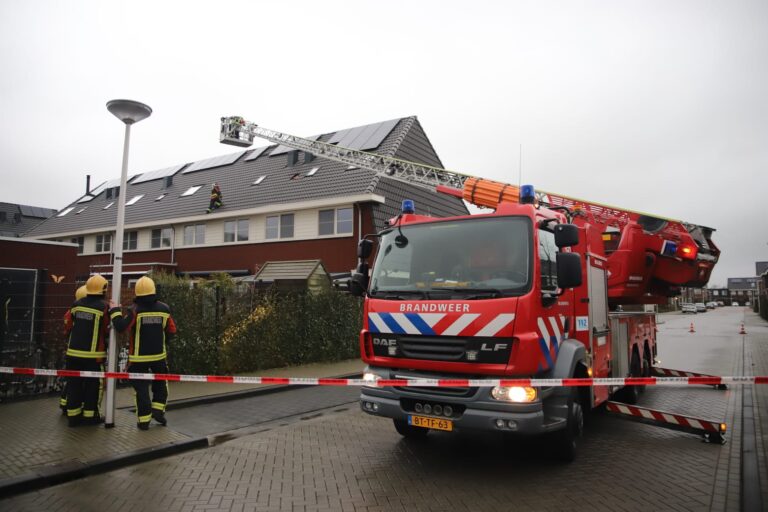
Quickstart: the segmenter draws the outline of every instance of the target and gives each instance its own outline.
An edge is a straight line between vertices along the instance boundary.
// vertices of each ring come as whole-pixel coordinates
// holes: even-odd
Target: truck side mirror
[[[352,274],[350,282],[350,294],[357,296],[364,296],[368,287],[369,275],[369,265],[365,262],[360,261],[354,273]]]
[[[371,255],[373,246],[373,241],[366,239],[362,239],[358,242],[357,251],[357,255],[360,260],[365,260]]]
[[[554,226],[555,243],[558,248],[570,247],[579,244],[578,229],[575,225],[569,224],[558,224]]]
[[[579,254],[573,253],[564,253],[558,252],[556,256],[557,275],[558,287],[563,289],[576,287],[582,285],[582,277],[581,258]]]

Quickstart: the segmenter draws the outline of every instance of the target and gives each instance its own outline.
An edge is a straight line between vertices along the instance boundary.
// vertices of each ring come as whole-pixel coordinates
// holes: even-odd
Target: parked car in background
[[[745,306],[750,307],[748,306],[752,306],[751,305],[750,301],[746,301],[748,302],[745,302]]]
[[[697,313],[700,312],[706,312],[707,310],[707,308],[705,304],[703,303],[695,303],[695,305]]]
[[[732,302],[731,306],[739,306],[738,302],[734,302],[736,301]]]
[[[717,303],[709,301],[711,302],[707,302],[705,305],[707,309],[715,309]]]
[[[683,303],[681,306],[681,311],[683,314],[687,313],[691,313],[695,314],[697,313],[696,306],[692,303]]]

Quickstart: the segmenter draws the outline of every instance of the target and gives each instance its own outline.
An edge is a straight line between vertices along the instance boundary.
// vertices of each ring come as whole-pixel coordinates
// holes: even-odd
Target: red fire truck
[[[414,163],[308,140],[259,127],[240,118],[222,118],[222,142],[244,146],[257,136],[326,158],[371,169],[393,178],[431,186],[493,211],[447,219],[420,215],[411,201],[404,201],[402,211],[385,230],[360,241],[358,248],[359,263],[351,285],[354,292],[364,297],[364,318],[360,338],[362,360],[368,365],[363,378],[372,384],[361,389],[361,409],[367,413],[393,419],[396,430],[405,437],[424,437],[432,430],[472,429],[552,436],[552,447],[563,459],[572,460],[583,425],[584,411],[597,407],[619,392],[625,402],[635,402],[642,389],[638,385],[617,389],[607,386],[578,387],[466,386],[466,379],[501,378],[641,377],[650,375],[656,354],[656,327],[654,314],[619,311],[623,305],[661,303],[685,286],[704,286],[720,254],[711,237],[713,229],[536,190],[529,186],[518,187]],[[456,386],[375,386],[380,378],[403,383],[415,379],[461,380]],[[378,245],[372,265],[368,261]]]

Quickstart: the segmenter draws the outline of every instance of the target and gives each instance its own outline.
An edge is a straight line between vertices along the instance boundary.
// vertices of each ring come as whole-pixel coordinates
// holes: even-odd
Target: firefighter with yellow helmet
[[[134,305],[123,315],[115,308],[114,325],[120,332],[130,328],[129,343],[128,367],[130,372],[164,374],[168,373],[166,344],[176,332],[176,325],[173,319],[168,305],[157,300],[155,283],[151,278],[144,276],[138,280],[135,286],[135,296]],[[164,414],[168,396],[168,381],[131,380],[135,392],[137,408],[137,427],[142,430],[147,430],[152,419],[163,425],[168,424]]]
[[[103,363],[106,356],[106,346],[105,339],[110,322],[109,306],[105,298],[108,282],[103,276],[97,274],[90,277],[85,284],[85,297],[77,299],[65,315],[65,330],[68,334],[66,357],[66,366],[67,370],[92,371],[103,371]],[[67,377],[66,413],[71,427],[83,424],[97,424],[102,422],[98,409],[100,378]]]
[[[67,415],[67,390],[66,379],[62,387],[62,392],[61,392],[59,404],[63,414]],[[71,318],[71,311],[67,310],[64,317],[64,330],[65,338],[69,338],[71,327],[71,322],[68,322],[68,318]],[[82,285],[75,291],[75,301],[85,298],[87,295],[86,286]]]

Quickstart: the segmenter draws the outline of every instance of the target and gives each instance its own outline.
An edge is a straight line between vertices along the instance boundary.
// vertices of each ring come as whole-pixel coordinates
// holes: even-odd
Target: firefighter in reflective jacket
[[[67,390],[66,379],[62,386],[59,404],[63,414],[67,415]],[[71,311],[69,310],[65,313],[64,320],[64,333],[66,338],[68,339],[70,334],[72,325],[71,318]],[[86,285],[82,285],[76,290],[75,297],[75,301],[85,298],[87,295]]]
[[[153,280],[145,276],[138,280],[135,286],[135,304],[123,316],[116,307],[109,313],[117,315],[114,320],[115,326],[119,331],[130,329],[129,338],[130,342],[128,368],[130,372],[164,374],[168,373],[166,343],[176,332],[176,326],[167,304],[156,300],[156,290]],[[152,419],[163,425],[168,424],[164,414],[168,395],[168,381],[151,381],[152,395],[150,399],[150,380],[131,380],[135,392],[137,407],[138,429],[147,430]]]
[[[86,297],[75,301],[65,316],[65,330],[69,332],[66,356],[66,370],[93,371],[103,371],[103,362],[106,355],[105,337],[110,323],[109,308],[105,295],[108,284],[107,280],[100,275],[93,275],[86,282]],[[100,378],[68,377],[67,382],[67,415],[70,427],[81,424],[97,424],[102,422],[98,409]]]

